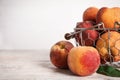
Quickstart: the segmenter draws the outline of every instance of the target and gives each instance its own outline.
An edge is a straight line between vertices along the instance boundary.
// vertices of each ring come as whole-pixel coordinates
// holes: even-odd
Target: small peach
[[[76,40],[79,44],[83,46],[84,45],[84,46],[95,46],[95,41],[98,39],[99,35],[98,32],[96,30],[93,30],[91,29],[91,30],[86,30],[81,32],[83,32],[75,35],[75,38]],[[76,28],[84,28],[84,29],[91,28],[94,26],[94,22],[93,21],[84,21],[84,22],[79,22],[79,23],[77,23]],[[75,31],[77,32],[78,30]],[[80,31],[80,30],[79,31]],[[82,34],[82,35],[81,34]],[[80,35],[81,35],[81,36]]]
[[[83,21],[92,21],[96,22],[96,16],[99,9],[95,7],[90,7],[86,9],[83,14]]]
[[[68,54],[70,50],[74,47],[72,43],[68,41],[66,41],[62,40],[64,41],[59,41],[52,46],[50,52],[50,59],[53,65],[59,68],[68,68],[67,59]]]

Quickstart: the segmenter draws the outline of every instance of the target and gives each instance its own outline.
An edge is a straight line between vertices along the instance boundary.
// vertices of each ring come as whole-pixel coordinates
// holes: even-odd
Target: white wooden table
[[[22,51],[24,50],[20,51],[15,50],[7,51],[1,50],[0,53],[0,80],[120,80],[120,78],[110,77],[102,75],[95,73],[93,75],[84,77],[77,76],[73,74],[68,70],[62,70],[57,68],[52,65],[49,59],[49,50],[42,50],[36,51],[32,50],[28,51]]]

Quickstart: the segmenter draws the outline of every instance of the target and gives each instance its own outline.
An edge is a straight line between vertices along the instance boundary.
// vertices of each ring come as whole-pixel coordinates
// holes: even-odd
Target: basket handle
[[[83,28],[85,29],[78,28],[74,28],[74,30],[79,30],[75,32],[66,33],[64,36],[64,37],[66,40],[70,40],[70,39],[75,37],[75,33],[76,34],[80,33],[86,30],[90,30],[102,25],[104,25],[103,22],[99,23],[98,24],[93,26],[89,28]]]

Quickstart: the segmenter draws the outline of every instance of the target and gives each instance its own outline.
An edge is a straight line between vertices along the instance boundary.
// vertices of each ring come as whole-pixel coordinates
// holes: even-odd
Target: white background
[[[86,8],[93,6],[100,8],[105,6],[106,7],[116,7],[114,6],[120,7],[120,0],[0,0],[0,49],[43,49],[48,49],[55,43],[61,40],[65,40],[64,38],[64,34],[67,32],[71,32],[75,26],[77,22],[81,22],[83,13]],[[74,43],[73,40],[70,40],[70,41]]]

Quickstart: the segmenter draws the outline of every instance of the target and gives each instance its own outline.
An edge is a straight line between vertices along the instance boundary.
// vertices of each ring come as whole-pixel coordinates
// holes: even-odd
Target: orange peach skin
[[[83,14],[83,21],[92,21],[96,22],[96,16],[99,9],[95,7],[90,7],[86,9]]]
[[[96,22],[98,23],[103,22],[106,28],[114,28],[114,23],[117,22],[115,21],[120,22],[120,8],[118,7],[109,8],[107,7],[102,7],[98,12],[96,18]],[[120,26],[116,26],[116,28],[118,27]]]
[[[92,74],[97,71],[98,67],[99,69],[100,61],[100,57],[98,51],[93,47],[87,46],[83,46],[81,47],[80,45],[79,47],[75,47],[70,50],[68,57],[68,65],[71,71],[75,74],[82,76],[87,76]]]
[[[106,32],[100,36],[100,37],[96,42],[96,47],[98,51],[99,52],[101,57],[101,62],[103,59],[103,61],[107,60],[105,61],[110,61],[110,59],[108,58],[110,58],[109,54],[109,50],[108,50],[110,46],[111,55],[114,57],[112,57],[114,61],[119,61],[120,59],[119,51],[120,49],[120,33],[116,31],[111,31],[109,32],[110,33]],[[109,34],[109,38],[108,36]]]

